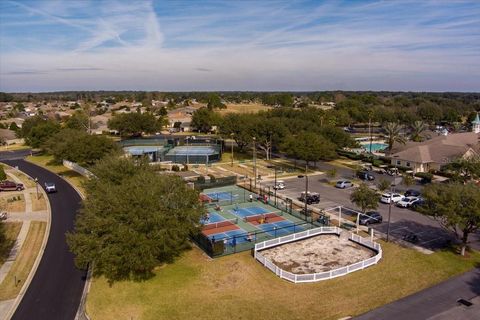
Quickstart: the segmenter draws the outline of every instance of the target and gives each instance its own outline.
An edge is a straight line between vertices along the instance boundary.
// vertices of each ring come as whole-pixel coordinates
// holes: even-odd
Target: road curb
[[[46,200],[48,217],[47,222],[45,233],[40,250],[36,258],[27,278],[24,283],[12,306],[4,319],[11,319],[27,290],[37,270],[44,253],[48,239],[50,234],[51,222],[51,209],[50,202],[46,193],[43,188],[39,188],[43,195]],[[20,171],[33,181],[35,180],[30,176],[24,172],[14,167],[11,167],[16,170]]]

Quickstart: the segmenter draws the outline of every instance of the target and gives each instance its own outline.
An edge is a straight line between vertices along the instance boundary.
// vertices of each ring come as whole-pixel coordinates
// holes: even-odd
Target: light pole
[[[253,167],[254,179],[254,186],[256,190],[257,173],[256,164],[256,137],[253,137],[253,144],[254,150],[253,157],[254,169]]]
[[[39,199],[39,195],[38,184],[38,178],[35,178],[36,191],[37,199]]]
[[[188,149],[189,143],[189,136],[187,136],[186,139],[187,148],[186,152],[186,156],[187,166],[189,165],[189,147]]]
[[[392,184],[391,182],[390,193],[389,209],[388,213],[387,232],[387,237],[386,241],[389,242],[390,235],[390,231],[391,215],[392,205],[393,191],[395,187],[395,184],[396,180],[394,176],[394,180]],[[395,172],[396,172],[397,165],[396,161],[397,156],[393,156],[392,158],[396,160],[394,160]]]
[[[231,167],[233,167],[234,157],[234,152],[233,147],[234,141],[233,139],[234,133],[232,133],[230,134],[231,138]]]
[[[275,208],[277,205],[277,187],[278,189],[277,182],[277,168],[278,167],[274,166],[274,173],[275,171],[274,179],[275,183],[274,181],[274,198]]]
[[[308,164],[306,164],[305,167],[305,175],[298,175],[298,178],[305,178],[305,192],[304,201],[305,203],[304,208],[305,220],[307,220],[308,201],[308,177],[307,172],[308,168]]]

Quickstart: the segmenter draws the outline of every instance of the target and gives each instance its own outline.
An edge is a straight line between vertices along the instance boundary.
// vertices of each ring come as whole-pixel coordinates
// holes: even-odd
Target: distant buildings
[[[439,171],[445,165],[459,158],[467,158],[476,155],[480,155],[480,118],[478,114],[476,118],[472,123],[472,132],[459,133],[453,134],[444,133],[432,139],[421,142],[408,142],[405,146],[397,145],[393,148],[394,153],[391,156],[391,164],[408,168],[415,172]]]

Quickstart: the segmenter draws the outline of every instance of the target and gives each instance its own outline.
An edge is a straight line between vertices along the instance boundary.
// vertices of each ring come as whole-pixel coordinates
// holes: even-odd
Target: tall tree
[[[423,139],[422,135],[428,128],[427,124],[426,124],[422,121],[416,121],[412,123],[411,128],[411,134],[410,136],[411,140],[418,142],[421,142]]]
[[[121,136],[138,136],[144,133],[149,134],[155,133],[161,129],[163,124],[162,119],[157,119],[153,114],[149,113],[138,113],[131,113],[115,114],[108,122],[108,127],[119,132]]]
[[[180,177],[169,175],[159,175],[145,162],[135,164],[131,159],[112,157],[101,160],[91,171],[97,177],[86,182],[87,195],[76,221],[74,232],[67,235],[67,241],[72,251],[76,256],[75,261],[78,267],[84,268],[90,263],[94,264],[93,272],[95,276],[103,275],[111,282],[127,279],[144,279],[152,276],[154,268],[163,263],[170,263],[189,246],[189,236],[199,231],[199,221],[204,212],[204,208],[198,200],[198,192],[187,187]]]
[[[76,110],[73,114],[65,123],[65,127],[71,129],[86,131],[88,131],[90,127],[89,124],[89,118],[87,114],[84,110]]]
[[[17,133],[20,137],[24,138],[26,144],[34,148],[38,148],[39,147],[54,134],[60,130],[60,125],[58,122],[51,120],[46,120],[39,116],[37,116],[26,119],[23,124],[21,130],[17,131]]]
[[[213,111],[204,107],[197,110],[193,113],[191,124],[192,126],[201,132],[207,133],[212,131],[212,127],[219,124],[221,120],[219,116]]]
[[[401,125],[398,123],[394,123],[391,122],[384,124],[383,129],[387,137],[386,136],[389,152],[391,152],[394,144],[395,143],[405,144],[406,142],[405,138],[402,136],[401,131]]]
[[[252,140],[252,136],[251,123],[252,115],[247,114],[227,113],[221,120],[220,128],[220,132],[225,138],[231,138],[232,136],[241,152],[243,152],[246,146],[250,144]]]
[[[378,208],[378,202],[379,198],[377,194],[374,190],[370,189],[368,185],[364,183],[362,183],[351,193],[350,198],[351,202],[361,209],[362,213],[364,213],[368,210],[374,210]]]
[[[461,239],[462,245],[462,249],[461,253],[463,256],[468,242],[469,235],[480,229],[480,188],[473,183],[462,184],[454,183],[449,184],[431,184],[425,187],[423,191],[423,196],[425,200],[425,204],[420,208],[420,212],[427,215],[432,216],[447,230],[451,231],[456,237]]]

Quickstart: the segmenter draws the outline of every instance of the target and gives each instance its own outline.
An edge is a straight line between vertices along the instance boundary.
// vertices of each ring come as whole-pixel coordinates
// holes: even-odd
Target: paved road
[[[48,195],[52,211],[52,216],[50,233],[44,253],[34,277],[12,319],[36,319],[40,320],[73,319],[77,311],[85,282],[86,272],[77,269],[74,265],[74,256],[68,249],[66,242],[65,233],[73,228],[75,215],[80,205],[81,198],[75,190],[65,181],[49,171],[23,160],[0,160],[12,166],[18,166],[20,170],[33,177],[37,177],[41,186],[46,181],[54,182],[57,187],[58,193]]]
[[[480,295],[480,269],[475,269],[472,271],[446,281],[437,285],[386,305],[355,318],[357,320],[383,319],[394,320],[401,320],[405,319],[414,320],[418,320],[433,319],[437,320],[474,319],[480,319],[480,305],[476,304],[469,307],[459,306],[456,300],[461,299],[471,300]]]

